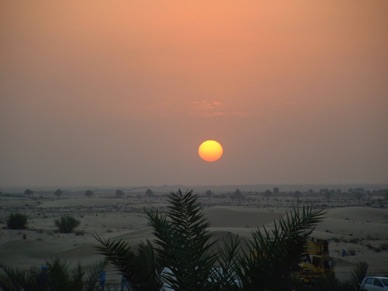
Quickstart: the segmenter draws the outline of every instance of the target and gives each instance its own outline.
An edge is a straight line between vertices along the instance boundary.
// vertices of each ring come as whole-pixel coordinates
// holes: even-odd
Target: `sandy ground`
[[[51,258],[58,257],[65,258],[74,268],[79,261],[86,269],[101,260],[102,256],[98,255],[94,247],[98,244],[92,234],[97,234],[105,238],[122,239],[135,246],[140,242],[153,238],[144,213],[144,207],[164,210],[167,206],[165,197],[148,198],[133,196],[123,198],[103,197],[88,198],[82,195],[66,195],[60,199],[42,195],[38,198],[12,197],[0,197],[0,221],[3,227],[0,232],[0,263],[23,269],[41,265]],[[369,265],[368,274],[388,275],[388,251],[384,246],[388,246],[388,210],[384,208],[365,206],[364,202],[342,205],[337,202],[329,203],[315,199],[314,201],[305,201],[300,205],[313,205],[317,207],[327,206],[324,220],[316,228],[313,234],[314,238],[330,240],[330,252],[336,263],[335,271],[338,278],[344,280],[349,279],[351,268],[355,262],[366,261]],[[287,197],[274,199],[254,198],[243,201],[233,201],[226,198],[209,198],[201,197],[200,200],[204,208],[204,213],[211,223],[210,231],[214,234],[214,239],[221,241],[226,238],[236,234],[243,238],[249,239],[253,231],[263,226],[270,228],[274,220],[284,214],[296,205],[294,199]],[[70,214],[81,222],[76,233],[60,234],[54,224],[54,220],[65,214]],[[29,217],[27,230],[6,230],[6,220],[10,213],[24,213]],[[119,282],[119,276],[111,265],[107,270],[107,282]],[[342,257],[342,249],[355,254]]]

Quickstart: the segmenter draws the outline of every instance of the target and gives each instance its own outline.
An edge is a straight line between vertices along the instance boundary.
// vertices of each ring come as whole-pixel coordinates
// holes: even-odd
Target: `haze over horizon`
[[[163,185],[314,184],[388,184],[388,2],[383,0],[371,1],[308,1],[286,2],[258,1],[134,1],[21,1],[1,1],[0,15],[0,188],[46,186]],[[210,164],[200,159],[197,152],[199,144],[207,139],[215,139],[223,145],[225,155],[218,161]]]

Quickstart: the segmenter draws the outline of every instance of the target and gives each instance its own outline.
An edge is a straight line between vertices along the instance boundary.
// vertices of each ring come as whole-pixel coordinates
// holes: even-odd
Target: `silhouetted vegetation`
[[[84,195],[90,198],[91,196],[95,196],[94,195],[93,191],[89,190],[88,190],[86,191],[85,191]]]
[[[55,224],[58,228],[61,233],[71,233],[80,223],[80,221],[71,216],[64,216],[59,219],[60,220],[55,220]]]
[[[184,194],[180,191],[170,195],[167,213],[145,210],[155,237],[153,244],[149,241],[141,245],[140,252],[136,254],[132,251],[126,242],[106,240],[97,235],[95,237],[101,245],[96,249],[107,258],[120,272],[124,273],[128,281],[134,284],[135,290],[158,290],[162,283],[176,290],[276,290],[293,286],[293,274],[297,269],[299,258],[305,249],[305,245],[317,223],[321,222],[323,211],[306,208],[290,212],[283,218],[277,220],[272,231],[265,229],[254,232],[251,240],[242,249],[239,237],[220,246],[210,240],[211,236],[207,230],[209,223],[203,215],[202,210],[196,196],[191,191]]]
[[[120,198],[124,196],[124,192],[123,191],[118,189],[117,191],[116,189],[115,196],[116,198]]]
[[[145,196],[148,197],[154,197],[155,196],[153,191],[151,189],[147,189],[145,192]]]
[[[28,188],[28,190],[27,188],[24,192],[25,195],[29,197],[33,195],[35,193],[33,191]]]
[[[21,271],[15,268],[3,265],[0,265],[1,272],[0,275],[0,288],[5,291],[23,290],[34,291],[90,291],[95,290],[96,278],[98,278],[98,274],[104,269],[107,264],[106,260],[100,262],[90,268],[88,274],[79,263],[75,269],[70,269],[70,264],[63,259],[55,258],[48,261],[42,268],[34,267],[27,271]]]
[[[58,198],[59,198],[63,195],[63,191],[61,189],[57,189],[54,193],[54,195]]]
[[[332,290],[356,290],[366,273],[368,266],[365,262],[358,262],[353,269],[351,281],[343,283],[338,281],[334,273],[324,277],[313,285],[306,285],[296,276],[301,255],[305,252],[305,247],[316,225],[322,220],[324,212],[310,207],[304,207],[287,212],[285,216],[275,220],[271,229],[262,228],[254,231],[250,240],[242,241],[237,235],[228,241],[215,241],[207,228],[211,225],[204,216],[197,196],[191,191],[185,193],[179,192],[169,194],[167,209],[163,213],[156,210],[145,210],[149,224],[152,228],[155,239],[141,243],[136,247],[136,251],[132,250],[128,243],[122,240],[105,239],[97,234],[93,235],[98,243],[96,248],[99,253],[105,256],[106,260],[92,269],[88,278],[80,265],[71,271],[68,263],[60,259],[54,259],[46,264],[46,268],[36,269],[24,272],[0,264],[0,289],[9,290],[93,290],[98,273],[109,261],[130,283],[134,290],[161,290],[162,286],[178,290],[218,290]],[[54,222],[62,233],[72,232],[81,222],[70,216],[64,216]],[[241,191],[237,189],[233,194],[242,195]]]
[[[25,229],[27,226],[27,221],[28,219],[26,215],[19,213],[14,213],[16,214],[11,213],[7,220],[7,227],[10,229]]]

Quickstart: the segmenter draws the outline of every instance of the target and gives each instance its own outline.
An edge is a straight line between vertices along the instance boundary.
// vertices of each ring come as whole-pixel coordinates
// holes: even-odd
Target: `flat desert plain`
[[[4,195],[0,196],[1,222],[2,228],[0,234],[0,263],[23,269],[28,269],[33,266],[39,267],[52,258],[60,257],[65,259],[70,263],[70,267],[75,267],[78,262],[87,269],[104,258],[94,249],[98,243],[92,234],[115,240],[122,239],[135,248],[140,241],[153,240],[152,231],[148,225],[143,208],[166,210],[168,194],[147,197],[143,194],[131,194],[117,199],[113,194],[105,193],[97,194],[89,198],[81,193],[66,193],[59,198],[51,194],[34,193],[33,197],[28,198],[21,195]],[[368,274],[388,275],[388,216],[387,203],[371,203],[371,199],[378,199],[373,197],[368,200],[334,199],[327,201],[322,197],[304,198],[297,199],[291,196],[264,197],[264,195],[248,195],[242,200],[231,199],[224,195],[212,197],[199,193],[198,195],[204,214],[211,224],[209,231],[213,234],[213,238],[219,242],[237,234],[243,239],[249,239],[253,231],[264,226],[270,230],[275,220],[294,208],[308,205],[325,210],[324,218],[311,235],[317,239],[328,239],[331,256],[335,259],[335,273],[340,280],[348,280],[354,263],[365,260],[369,265]],[[59,233],[54,221],[64,215],[70,215],[79,220],[80,224],[73,233],[67,234]],[[28,228],[24,230],[12,230],[6,228],[6,221],[11,213],[21,213],[28,216]],[[107,266],[107,283],[119,284],[120,276],[112,266]],[[341,256],[344,249],[347,256]]]

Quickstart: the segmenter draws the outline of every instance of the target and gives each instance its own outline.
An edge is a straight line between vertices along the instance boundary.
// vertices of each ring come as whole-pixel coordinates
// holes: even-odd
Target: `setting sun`
[[[201,158],[205,161],[209,162],[213,162],[216,161],[222,157],[223,153],[223,149],[220,143],[214,140],[206,140],[199,146],[198,153]]]

